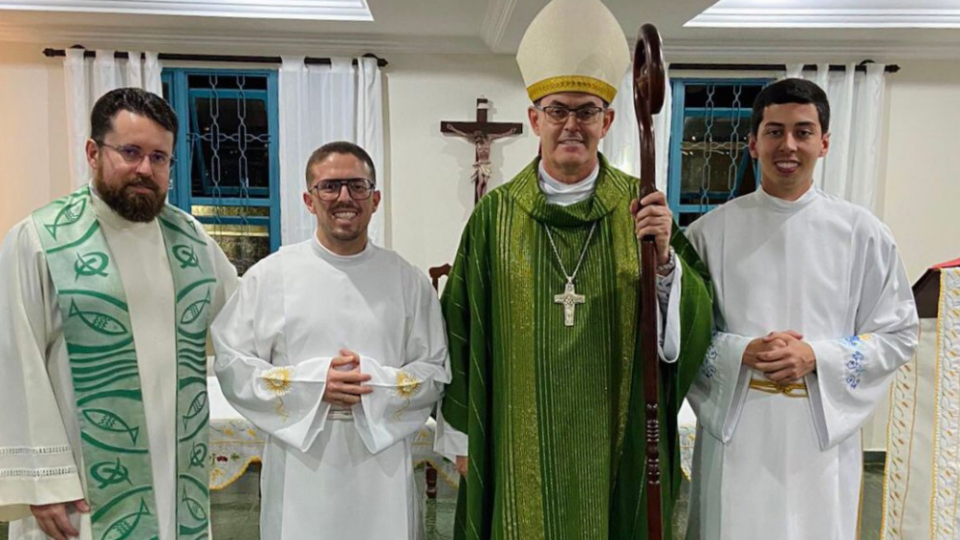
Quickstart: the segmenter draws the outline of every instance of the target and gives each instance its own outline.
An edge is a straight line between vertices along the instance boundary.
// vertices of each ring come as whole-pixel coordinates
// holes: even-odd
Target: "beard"
[[[166,202],[166,193],[161,192],[161,188],[151,179],[139,176],[134,179],[119,186],[108,185],[99,174],[94,183],[97,193],[104,202],[119,215],[128,221],[144,223],[154,220],[161,212]],[[144,193],[133,191],[134,186],[150,189],[152,193]]]

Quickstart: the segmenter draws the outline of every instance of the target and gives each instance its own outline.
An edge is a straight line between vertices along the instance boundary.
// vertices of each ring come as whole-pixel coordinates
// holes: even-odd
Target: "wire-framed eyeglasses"
[[[124,145],[116,146],[101,142],[99,142],[98,146],[109,148],[113,150],[129,165],[139,165],[146,156],[149,160],[150,164],[156,172],[168,172],[175,161],[173,157],[163,152],[152,152],[148,154],[143,151],[140,147],[133,145]]]
[[[342,190],[343,186],[347,187],[351,198],[358,201],[368,199],[375,190],[375,184],[370,180],[363,178],[349,178],[345,179],[334,179],[322,180],[308,190],[324,201],[332,201],[338,199]]]
[[[573,108],[557,105],[549,105],[542,107],[534,105],[535,109],[545,113],[548,119],[554,123],[560,124],[566,122],[572,113],[577,121],[582,124],[591,124],[596,122],[601,118],[605,108],[593,105],[589,105]]]

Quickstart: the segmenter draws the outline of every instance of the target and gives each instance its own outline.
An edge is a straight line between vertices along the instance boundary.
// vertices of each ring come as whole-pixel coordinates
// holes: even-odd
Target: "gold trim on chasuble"
[[[535,540],[544,538],[544,516],[542,504],[542,479],[540,457],[539,417],[537,405],[536,344],[534,339],[511,340],[508,336],[496,336],[494,343],[502,350],[495,357],[504,358],[506,365],[500,369],[495,369],[493,385],[504,392],[503,403],[511,403],[511,407],[494,407],[506,421],[502,422],[495,416],[494,421],[507,427],[504,433],[504,441],[523,442],[522,447],[504,444],[496,446],[499,453],[495,459],[506,466],[497,467],[496,483],[513,495],[500,498],[507,506],[500,509],[502,522],[519,524],[515,531],[506,531],[510,540]],[[501,327],[513,329],[519,335],[535,336],[535,298],[533,261],[543,256],[548,248],[539,231],[541,225],[533,219],[522,219],[517,223],[514,215],[524,213],[518,205],[500,204],[497,208],[498,235],[508,241],[500,244],[501,252],[494,260],[498,267],[495,274],[509,278],[505,286],[495,286],[494,291],[499,297],[493,304],[502,307],[501,315],[507,321]],[[530,224],[530,230],[522,226],[523,222]],[[509,279],[515,274],[521,279]]]

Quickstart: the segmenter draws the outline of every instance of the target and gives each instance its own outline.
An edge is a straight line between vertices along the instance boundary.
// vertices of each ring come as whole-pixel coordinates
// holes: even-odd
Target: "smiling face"
[[[309,168],[311,179],[308,192],[303,194],[303,199],[309,211],[317,217],[317,239],[330,251],[339,255],[352,255],[362,252],[367,243],[367,229],[373,213],[377,210],[380,200],[380,192],[376,191],[367,199],[358,201],[352,198],[346,185],[341,187],[338,197],[332,201],[321,200],[314,188],[323,181],[361,178],[370,180],[370,172],[364,162],[350,154],[332,153]]]
[[[585,178],[596,168],[598,161],[598,147],[613,121],[615,112],[611,109],[606,109],[598,119],[592,122],[584,122],[578,121],[575,114],[570,114],[564,122],[556,122],[541,110],[531,107],[527,112],[534,133],[540,137],[542,163],[547,173],[556,180],[566,183],[575,183]],[[555,106],[576,109],[583,107],[605,107],[603,100],[591,94],[572,92],[566,92],[547,95],[540,100],[539,107]]]
[[[769,105],[763,109],[763,119],[756,134],[750,134],[749,145],[751,156],[760,162],[762,187],[768,194],[786,200],[795,200],[808,190],[813,180],[813,172],[818,159],[826,155],[829,147],[829,134],[822,131],[816,106],[812,104],[786,103]]]

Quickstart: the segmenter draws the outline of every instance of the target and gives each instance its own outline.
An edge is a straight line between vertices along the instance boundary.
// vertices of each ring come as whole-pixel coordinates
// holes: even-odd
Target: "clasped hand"
[[[346,349],[339,350],[340,356],[333,358],[327,374],[326,383],[322,400],[331,404],[347,406],[359,403],[362,395],[371,393],[374,389],[360,384],[370,380],[372,376],[360,372],[360,358],[358,354]]]
[[[799,382],[804,376],[816,370],[816,356],[811,346],[803,340],[803,335],[791,330],[780,332],[772,332],[765,336],[751,341],[744,352],[742,360],[743,364],[759,371],[769,380],[781,385]]]

